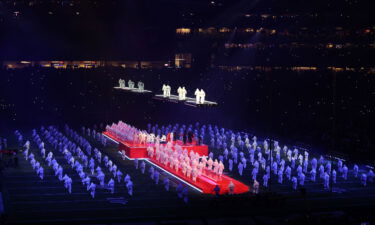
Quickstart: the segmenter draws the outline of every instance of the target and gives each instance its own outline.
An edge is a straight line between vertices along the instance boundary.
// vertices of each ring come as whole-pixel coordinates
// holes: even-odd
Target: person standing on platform
[[[197,176],[198,178],[198,173],[199,173],[197,168],[194,168],[192,171],[192,178],[193,182],[196,182]]]
[[[219,163],[218,173],[220,177],[221,176],[222,176],[225,166],[224,165],[221,160]]]
[[[179,86],[177,90],[178,96],[178,100],[180,100],[181,102],[182,98],[182,88]]]
[[[216,158],[215,161],[213,163],[213,172],[216,174],[218,174],[218,171],[219,167],[218,169],[219,164]]]
[[[166,94],[169,99],[171,95],[171,87],[172,86],[168,85],[166,87]]]
[[[201,89],[200,92],[200,102],[199,100],[200,104],[204,104],[205,102],[205,97],[206,95],[203,89]]]
[[[207,161],[208,168],[206,168],[210,171],[212,171],[213,162],[212,158],[208,158],[210,159]]]
[[[200,95],[201,95],[199,88],[198,90],[197,88],[194,94],[196,97],[196,104],[200,104],[200,97],[201,99]]]
[[[190,179],[191,176],[192,168],[189,164],[188,162],[186,169],[187,168],[186,176]]]
[[[187,91],[185,87],[182,87],[181,93],[182,97],[182,100],[186,100],[186,97]]]
[[[163,97],[166,98],[167,96],[167,92],[166,91],[167,87],[164,83],[163,85],[162,88],[163,93]]]
[[[180,162],[178,158],[175,158],[174,161],[174,167],[177,174],[180,164]]]
[[[142,91],[144,90],[144,83],[140,81],[139,81],[137,85],[139,90]]]

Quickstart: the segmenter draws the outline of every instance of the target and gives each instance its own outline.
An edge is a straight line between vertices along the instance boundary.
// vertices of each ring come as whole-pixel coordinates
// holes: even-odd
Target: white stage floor
[[[127,87],[123,88],[118,87],[114,87],[114,89],[122,90],[127,91],[129,91],[135,93],[152,93],[152,91],[148,90],[140,90],[137,88],[131,88]]]
[[[164,97],[164,96],[160,94],[153,97],[156,99],[161,100],[178,103],[179,102],[183,102],[185,105],[197,107],[204,106],[217,106],[218,104],[218,103],[211,101],[207,101],[207,100],[202,104],[196,104],[196,100],[195,98],[187,97],[186,96],[186,100],[179,100],[177,95],[172,95],[169,97]]]

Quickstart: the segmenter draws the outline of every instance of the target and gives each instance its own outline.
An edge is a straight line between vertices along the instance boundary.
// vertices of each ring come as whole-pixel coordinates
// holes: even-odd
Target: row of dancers
[[[198,176],[202,176],[202,173],[216,175],[221,176],[225,168],[223,162],[216,159],[212,161],[212,158],[207,159],[207,157],[205,156],[200,157],[198,153],[194,153],[194,151],[190,151],[190,154],[185,148],[184,150],[177,144],[173,144],[169,141],[166,145],[160,145],[150,146],[147,148],[148,156],[154,159],[162,164],[167,167],[168,165],[172,170],[173,168],[177,174],[180,170],[181,173],[188,178],[191,178],[195,183]]]
[[[106,127],[106,131],[111,135],[122,141],[129,141],[133,143],[134,144],[141,144],[146,145],[144,144],[158,143],[165,142],[167,139],[166,135],[159,136],[155,136],[155,134],[140,130],[132,126],[121,121],[120,120],[117,124],[113,123],[111,126],[107,125]],[[173,141],[173,136],[171,138]]]

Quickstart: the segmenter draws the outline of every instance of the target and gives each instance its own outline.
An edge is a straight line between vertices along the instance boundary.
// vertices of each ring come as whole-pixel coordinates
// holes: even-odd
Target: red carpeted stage
[[[105,131],[103,134],[119,143],[119,150],[124,151],[127,157],[132,158],[130,159],[141,158],[148,158],[147,151],[148,144],[137,144],[127,141],[121,141],[121,140]],[[176,143],[178,143],[182,148],[183,149],[187,149],[189,153],[192,151],[196,152],[201,156],[207,156],[208,154],[208,146],[206,145],[196,145],[195,142],[194,142],[190,144],[189,143],[185,144],[184,145],[182,141],[177,140]]]
[[[242,183],[225,175],[219,176],[211,172],[205,171],[201,176],[197,177],[197,181],[195,182],[190,178],[183,175],[181,171],[177,172],[169,167],[164,165],[152,158],[148,158],[147,149],[148,145],[140,144],[136,144],[129,142],[120,140],[107,132],[103,132],[103,136],[104,135],[113,140],[119,143],[119,150],[125,152],[126,156],[131,159],[140,158],[144,159],[148,159],[149,162],[175,176],[204,193],[210,194],[214,194],[214,189],[217,184],[220,188],[220,193],[224,194],[228,193],[230,181],[232,181],[235,187],[233,191],[237,194],[244,193],[249,191],[249,187]],[[195,145],[195,143],[185,145],[180,141],[176,141],[183,149],[187,149],[190,153],[190,151],[198,152],[199,156],[208,156],[208,145]]]
[[[200,190],[206,194],[214,194],[214,189],[217,184],[220,188],[220,194],[227,194],[229,191],[229,185],[231,180],[234,185],[234,193],[237,194],[245,193],[249,191],[249,187],[246,185],[240,182],[225,175],[220,176],[208,171],[204,172],[201,176],[198,176],[196,182],[186,176],[184,176],[180,169],[178,172],[166,165],[162,164],[153,158],[149,158],[149,161],[152,163],[174,175]]]

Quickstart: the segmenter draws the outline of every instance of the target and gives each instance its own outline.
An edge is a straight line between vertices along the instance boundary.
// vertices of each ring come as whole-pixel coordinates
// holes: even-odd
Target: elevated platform
[[[195,182],[191,178],[184,176],[180,169],[178,172],[166,165],[160,163],[154,158],[149,158],[147,152],[147,148],[149,145],[140,144],[136,144],[126,141],[120,140],[107,132],[103,132],[103,135],[115,142],[119,144],[119,151],[124,152],[127,157],[132,160],[136,158],[139,159],[143,159],[157,167],[163,170],[198,191],[202,193],[209,194],[214,194],[214,189],[217,184],[220,188],[220,194],[227,194],[229,191],[229,185],[232,181],[234,185],[234,193],[237,194],[245,193],[249,191],[249,187],[241,182],[240,182],[225,175],[219,176],[211,172],[206,171],[200,176],[199,176]],[[183,149],[187,149],[189,152],[192,151],[197,152],[201,156],[208,156],[208,145],[194,145],[194,143],[189,145],[184,145],[179,141],[177,141]]]
[[[154,158],[149,158],[148,161],[158,167],[177,177],[187,183],[191,186],[195,187],[195,189],[203,193],[208,194],[214,194],[214,189],[217,184],[220,188],[220,194],[227,194],[229,191],[229,185],[232,180],[234,187],[234,193],[237,194],[245,193],[249,191],[249,187],[246,185],[240,182],[225,175],[219,176],[211,172],[205,172],[200,176],[198,176],[195,183],[190,177],[184,176],[180,169],[177,173],[174,169],[173,169],[159,162]]]
[[[210,107],[214,106],[218,106],[218,103],[211,101],[205,100],[204,103],[200,104],[198,104],[196,103],[196,99],[194,98],[187,97],[186,101],[183,103],[186,105],[196,107],[205,107],[209,106]]]
[[[139,158],[148,158],[147,152],[147,148],[149,145],[153,146],[153,144],[139,144],[121,140],[107,132],[103,132],[103,135],[115,141],[119,144],[119,150],[125,152],[126,156],[127,156],[132,159]],[[206,145],[197,145],[194,143],[189,144],[189,143],[185,144],[179,140],[175,142],[178,143],[182,148],[183,149],[187,149],[190,154],[190,151],[196,152],[201,156],[207,156],[208,154],[208,146]]]
[[[131,88],[127,87],[123,88],[119,87],[114,87],[114,89],[126,91],[134,93],[143,94],[148,93],[152,93],[152,91],[148,90],[141,90],[137,88]]]
[[[155,95],[153,98],[158,100],[171,102],[178,103],[180,102],[185,104],[186,105],[196,107],[214,106],[217,106],[218,104],[218,103],[211,101],[207,101],[207,100],[202,104],[197,104],[195,98],[188,97],[187,96],[185,100],[179,100],[177,95],[172,95],[169,97],[164,97],[163,95],[159,94],[160,95]]]
[[[184,100],[179,100],[178,96],[176,95],[172,95],[169,97],[165,97],[162,95],[156,95],[152,98],[159,100],[171,102],[177,103],[180,102],[184,102]]]

